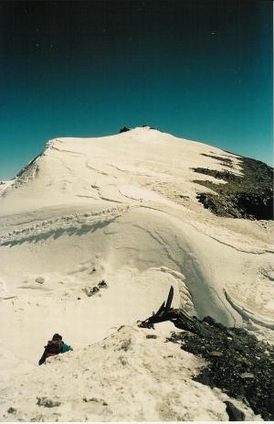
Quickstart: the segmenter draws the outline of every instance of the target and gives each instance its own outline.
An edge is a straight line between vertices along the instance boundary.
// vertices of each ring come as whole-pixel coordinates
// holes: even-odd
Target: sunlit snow
[[[170,323],[158,324],[155,330],[140,329],[136,322],[150,316],[165,299],[171,285],[175,288],[174,307],[182,307],[190,314],[201,318],[208,315],[228,326],[243,326],[256,332],[258,338],[274,342],[273,223],[269,221],[253,221],[216,217],[197,201],[196,195],[202,188],[193,182],[198,177],[191,168],[200,167],[225,170],[227,166],[211,156],[230,158],[233,164],[232,173],[241,174],[239,157],[208,145],[178,138],[146,127],[104,138],[60,138],[49,141],[43,153],[26,167],[20,176],[0,186],[0,230],[1,392],[0,411],[1,421],[213,421],[228,420],[223,401],[229,398],[224,393],[195,382],[191,378],[205,362],[180,349],[176,344],[165,342],[171,331],[179,331]],[[55,332],[62,334],[65,341],[73,347],[73,351],[50,359],[39,368],[38,363],[45,344]],[[87,291],[103,280],[108,284],[93,296],[87,296]],[[261,419],[240,402],[248,420]],[[214,179],[201,174],[200,179]],[[53,403],[52,407],[46,407],[47,400]]]

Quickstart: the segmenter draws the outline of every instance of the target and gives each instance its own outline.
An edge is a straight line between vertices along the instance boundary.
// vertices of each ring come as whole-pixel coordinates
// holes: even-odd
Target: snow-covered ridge
[[[211,157],[202,156],[202,154],[221,155],[232,160],[234,165],[232,172],[239,173],[239,167],[237,157],[202,143],[181,139],[146,128],[138,128],[129,132],[113,136],[92,139],[60,138],[49,141],[43,153],[28,164],[17,176],[13,189],[32,182],[34,190],[40,182],[39,190],[43,189],[43,194],[47,193],[47,187],[51,186],[49,198],[52,198],[54,193],[52,189],[53,183],[55,193],[62,194],[69,188],[73,188],[72,195],[96,197],[92,184],[88,185],[91,179],[101,178],[103,186],[109,186],[119,179],[119,183],[124,180],[131,180],[136,185],[143,188],[147,187],[151,190],[167,195],[170,183],[174,184],[174,176],[178,179],[174,188],[176,189],[179,182],[184,183],[185,193],[178,193],[178,195],[195,195],[191,181],[193,177],[192,167],[203,165],[221,170],[227,168],[225,163],[221,164]]]
[[[43,153],[33,160],[0,194],[0,310],[3,324],[0,330],[2,355],[0,361],[3,372],[1,420],[91,420],[225,420],[224,395],[192,381],[189,377],[202,363],[173,344],[163,342],[173,328],[166,326],[152,334],[136,326],[136,322],[149,316],[164,300],[171,284],[175,290],[173,305],[201,318],[209,314],[226,325],[248,327],[270,341],[274,341],[272,324],[274,305],[272,224],[215,217],[198,202],[196,196],[200,188],[192,181],[197,178],[192,168],[202,167],[241,174],[240,161],[236,156],[202,143],[181,139],[147,128],[138,128],[113,136],[98,138],[58,138],[48,142]],[[37,363],[45,343],[55,331],[61,333],[66,341],[73,346],[74,351],[52,360],[38,369]],[[91,296],[86,295],[103,280],[108,284]],[[201,174],[201,178],[211,179],[221,184],[225,182]],[[47,400],[58,403],[49,409]],[[246,416],[254,420],[254,414],[249,411]]]
[[[169,421],[202,420],[223,421],[227,419],[224,401],[230,398],[216,389],[212,391],[207,387],[195,382],[190,379],[205,362],[182,350],[172,343],[165,343],[165,335],[168,331],[169,326],[163,324],[159,331],[141,330],[136,327],[121,327],[117,332],[98,343],[88,346],[76,352],[53,358],[39,370],[39,392],[36,391],[37,387],[34,383],[37,373],[32,370],[21,378],[21,384],[12,396],[9,391],[5,393],[14,412],[5,414],[5,418],[10,416],[22,421],[60,421],[67,417],[68,421],[135,421]],[[247,419],[254,420],[254,415],[242,402],[233,401],[245,412]],[[23,390],[24,396],[19,395]],[[51,386],[47,383],[51,380]]]

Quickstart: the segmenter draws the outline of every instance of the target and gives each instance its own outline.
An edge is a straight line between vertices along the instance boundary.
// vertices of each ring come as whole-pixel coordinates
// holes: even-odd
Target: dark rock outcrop
[[[245,420],[245,416],[243,412],[238,409],[233,403],[229,401],[225,401],[224,403],[226,404],[226,411],[228,415],[229,419],[229,421],[243,421]]]
[[[274,420],[274,387],[273,383],[274,373],[274,347],[264,342],[260,341],[253,335],[242,328],[227,328],[221,324],[217,323],[210,317],[207,317],[198,323],[203,330],[199,335],[198,332],[186,331],[179,333],[173,333],[169,340],[181,344],[181,348],[191,353],[206,359],[207,364],[194,379],[199,382],[206,385],[219,388],[233,398],[242,400],[252,408],[255,414],[260,414],[265,421]],[[232,409],[229,407],[229,413],[232,414]],[[229,419],[234,421],[231,414]]]
[[[219,171],[207,168],[193,168],[195,172],[211,176],[217,179],[222,179],[227,184],[217,184],[210,181],[200,180],[194,180],[194,182],[205,186],[213,190],[217,194],[202,192],[198,194],[197,198],[204,206],[215,214],[219,216],[237,218],[244,218],[254,220],[273,220],[273,168],[262,162],[252,159],[246,158],[242,158],[242,170],[243,176],[238,176],[229,171]],[[227,160],[224,164],[229,167],[231,165]],[[216,161],[221,159],[216,156]]]
[[[123,127],[119,130],[119,135],[121,133],[130,131],[130,128],[129,128],[125,126]]]
[[[274,373],[274,346],[260,341],[252,334],[241,328],[227,328],[222,324],[215,321],[212,317],[208,316],[201,320],[194,316],[190,316],[182,309],[175,309],[171,307],[174,291],[171,285],[167,300],[163,302],[158,311],[145,320],[139,322],[138,327],[154,329],[155,324],[169,320],[178,328],[184,330],[179,333],[174,333],[166,340],[181,344],[181,349],[206,359],[207,364],[194,379],[199,382],[206,385],[219,388],[233,398],[241,399],[251,407],[256,415],[260,414],[264,420],[274,420],[274,387],[273,383]],[[230,402],[226,402],[226,409],[230,421],[239,421],[245,419],[244,414]]]

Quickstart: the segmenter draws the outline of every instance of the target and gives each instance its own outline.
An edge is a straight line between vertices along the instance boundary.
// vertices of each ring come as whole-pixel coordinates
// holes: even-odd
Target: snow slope
[[[173,328],[171,324],[159,325],[155,332],[137,328],[136,321],[147,317],[160,306],[172,284],[175,288],[174,307],[183,307],[191,314],[202,318],[208,314],[228,326],[244,326],[254,330],[259,337],[273,341],[274,280],[273,253],[273,222],[251,221],[215,217],[195,200],[201,186],[192,182],[198,175],[191,169],[200,166],[224,171],[228,166],[213,157],[231,158],[233,164],[232,173],[241,174],[240,160],[237,156],[208,145],[179,138],[146,127],[104,138],[60,138],[49,141],[43,153],[35,159],[11,182],[0,185],[0,232],[1,394],[1,421],[35,420],[58,421],[118,421],[227,420],[222,394],[192,381],[190,377],[203,363],[165,340]],[[61,333],[66,341],[73,346],[74,351],[53,359],[41,367],[36,366],[44,345],[55,332]],[[87,292],[103,280],[108,284],[92,296],[87,296]],[[47,399],[59,404],[51,408]],[[250,420],[259,418],[247,411]],[[215,179],[201,174],[200,179]],[[150,333],[158,338],[146,338]]]

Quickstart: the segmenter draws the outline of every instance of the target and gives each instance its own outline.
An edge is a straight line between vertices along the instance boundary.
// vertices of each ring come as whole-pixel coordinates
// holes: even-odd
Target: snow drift
[[[253,330],[262,338],[273,341],[274,280],[272,236],[273,222],[218,218],[203,208],[196,198],[200,187],[192,181],[197,178],[192,168],[201,166],[224,171],[228,165],[216,158],[229,158],[233,164],[229,171],[241,176],[240,162],[237,156],[208,145],[179,138],[146,127],[103,138],[60,138],[49,141],[41,155],[30,162],[14,180],[0,186],[0,236],[1,356],[3,393],[1,407],[2,420],[92,421],[185,420],[227,420],[223,401],[225,395],[194,382],[189,378],[203,363],[192,356],[163,340],[173,328],[167,325],[158,330],[156,339],[146,337],[150,331],[137,328],[136,321],[148,317],[165,299],[171,284],[175,289],[174,307],[184,307],[187,312],[200,318],[209,315],[227,326],[243,326]],[[74,351],[51,360],[43,367],[36,367],[44,345],[54,332],[60,332],[66,341],[73,346]],[[124,339],[130,340],[128,349],[118,350]],[[91,292],[102,280],[107,283],[95,292]],[[215,179],[202,174],[201,179]],[[246,413],[252,420],[254,416],[250,411]]]

